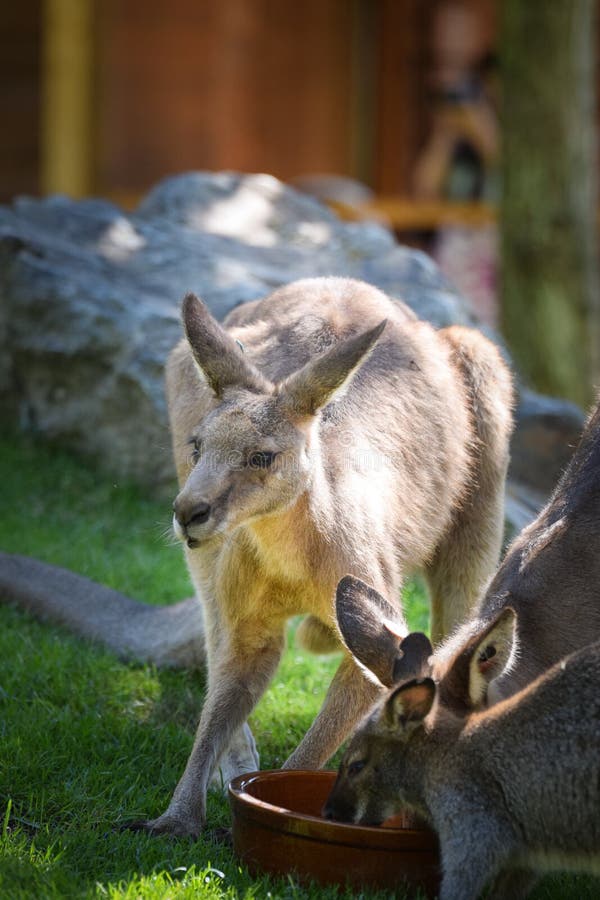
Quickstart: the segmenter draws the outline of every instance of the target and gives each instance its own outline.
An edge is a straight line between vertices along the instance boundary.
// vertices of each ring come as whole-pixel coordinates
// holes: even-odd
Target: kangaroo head
[[[324,817],[365,825],[379,825],[389,817],[400,812],[407,806],[418,806],[413,795],[410,772],[405,762],[414,741],[422,743],[425,730],[424,723],[432,708],[436,695],[436,686],[431,678],[412,680],[394,689],[385,700],[379,703],[350,741],[341,762],[335,784],[323,810]]]
[[[325,817],[362,824],[376,825],[408,806],[425,814],[417,784],[438,742],[452,741],[454,730],[461,730],[461,721],[484,703],[489,684],[510,667],[515,649],[516,614],[512,608],[506,608],[482,630],[465,638],[448,665],[440,668],[424,635],[410,634],[402,640],[391,637],[398,629],[398,622],[394,625],[394,609],[376,592],[358,580],[348,576],[339,583],[336,599],[336,618],[343,638],[356,660],[389,686],[390,673],[396,672],[399,680],[405,677],[406,670],[431,671],[434,677],[413,678],[394,687],[385,699],[377,705],[352,738],[343,756],[336,781],[323,810]],[[437,728],[442,719],[447,725],[443,728]]]
[[[191,549],[218,534],[227,534],[240,525],[289,508],[310,487],[317,441],[315,426],[320,412],[345,386],[368,356],[385,324],[338,343],[280,383],[273,383],[261,374],[235,340],[211,315],[206,307],[194,295],[188,295],[183,302],[183,319],[186,336],[198,371],[216,398],[212,410],[192,427],[187,439],[189,448],[189,475],[174,503],[174,531]]]

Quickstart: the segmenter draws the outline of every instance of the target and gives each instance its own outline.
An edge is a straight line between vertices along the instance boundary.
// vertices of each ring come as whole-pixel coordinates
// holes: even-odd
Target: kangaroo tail
[[[203,619],[201,603],[194,597],[169,606],[154,606],[131,599],[113,590],[67,570],[27,557],[0,552],[0,602],[12,603],[38,617],[63,625],[77,634],[102,643],[122,658],[152,662],[161,667],[200,668],[206,663]]]

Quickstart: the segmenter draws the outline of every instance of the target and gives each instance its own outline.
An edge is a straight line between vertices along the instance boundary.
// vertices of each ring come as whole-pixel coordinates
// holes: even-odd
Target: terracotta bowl
[[[265,872],[275,875],[294,873],[302,880],[322,883],[395,889],[403,882],[419,888],[428,896],[436,896],[439,886],[439,862],[437,838],[433,832],[416,824],[408,816],[392,818],[380,828],[344,824],[321,818],[321,811],[337,774],[331,771],[272,770],[238,776],[228,785],[233,818],[233,851],[252,873]]]

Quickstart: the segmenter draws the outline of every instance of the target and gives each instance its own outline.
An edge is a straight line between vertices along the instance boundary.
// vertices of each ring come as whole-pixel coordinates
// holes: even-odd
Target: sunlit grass
[[[294,879],[251,878],[210,830],[196,844],[118,830],[130,818],[161,813],[186,763],[203,695],[203,679],[198,673],[164,672],[147,665],[124,664],[107,651],[0,604],[0,898],[120,898],[124,900],[182,898],[328,898],[358,896],[331,889],[300,887]],[[163,537],[170,518],[169,505],[146,498],[141,491],[97,474],[69,456],[16,438],[0,440],[0,478],[2,502],[0,548],[34,556],[72,569],[149,602],[171,602],[189,595],[191,588],[179,551]],[[336,658],[311,657],[291,642],[278,673],[251,720],[264,767],[279,767],[316,714],[337,663]],[[597,896],[592,882],[574,878],[546,883],[536,897],[574,898]],[[405,593],[411,627],[427,627],[427,605],[421,588],[411,584]],[[228,808],[225,799],[214,792],[208,800],[211,826],[228,824]]]

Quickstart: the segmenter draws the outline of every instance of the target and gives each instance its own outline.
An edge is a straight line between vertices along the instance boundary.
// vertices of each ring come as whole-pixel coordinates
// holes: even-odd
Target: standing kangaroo
[[[406,572],[422,568],[430,586],[434,636],[441,638],[471,609],[498,559],[503,521],[503,497],[510,429],[511,377],[494,346],[475,331],[455,327],[438,332],[374,288],[360,282],[334,278],[299,281],[233,311],[222,328],[193,295],[183,301],[185,338],[172,354],[167,369],[167,388],[174,453],[181,490],[174,503],[174,531],[183,540],[190,573],[203,602],[207,642],[208,674],[207,695],[190,758],[166,813],[142,826],[151,831],[195,835],[204,823],[206,787],[216,762],[266,689],[281,657],[287,619],[298,614],[309,614],[300,631],[305,646],[318,651],[340,648],[332,614],[336,583],[347,570],[368,580],[396,604]],[[342,660],[318,717],[285,766],[314,768],[324,764],[371,706],[380,691],[348,655]]]
[[[512,398],[510,376],[496,348],[477,331],[456,327],[436,331],[401,304],[362,282],[328,277],[295,282],[264,299],[239,306],[220,326],[200,301],[190,295],[183,302],[184,339],[172,353],[167,366],[167,389],[173,447],[180,488],[174,504],[174,530],[185,545],[185,556],[203,609],[208,677],[207,695],[190,758],[165,814],[137,826],[159,834],[196,835],[204,824],[206,786],[222,755],[236,747],[235,759],[256,760],[245,720],[267,687],[281,656],[287,619],[298,614],[307,615],[298,633],[306,647],[318,652],[342,649],[334,619],[335,586],[346,571],[371,582],[396,610],[404,635],[408,632],[398,605],[402,582],[408,572],[422,570],[430,588],[433,639],[439,640],[470,612],[498,560],[503,524],[504,479],[507,467]],[[333,680],[320,713],[286,766],[318,768],[330,757],[382,692],[347,653]],[[186,604],[178,621],[178,646],[168,662],[199,658],[185,640],[193,609]],[[17,594],[20,601],[38,593],[23,576]],[[122,642],[123,652],[136,651],[133,633]],[[125,598],[110,597],[116,608],[128,609]],[[12,567],[23,573],[20,559]]]
[[[403,808],[410,808],[428,820],[439,834],[443,875],[439,900],[476,900],[488,882],[496,880],[489,897],[515,900],[527,894],[532,884],[530,872],[569,869],[600,873],[600,646],[597,642],[565,658],[524,690],[486,710],[458,715],[443,702],[442,686],[430,678],[414,679],[398,686],[375,709],[350,742],[343,758],[337,779],[323,812],[327,817],[376,826]],[[472,665],[458,667],[454,677],[466,681],[465,692],[476,695],[480,692],[481,670],[491,658],[509,672],[514,661],[514,611],[508,606],[465,652]],[[407,655],[415,648],[416,636],[406,638]]]

